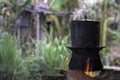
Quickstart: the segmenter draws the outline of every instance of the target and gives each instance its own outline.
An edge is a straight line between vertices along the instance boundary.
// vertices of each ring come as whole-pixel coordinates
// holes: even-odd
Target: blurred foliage
[[[32,3],[32,0],[25,0],[25,2],[21,5],[20,6],[20,7],[25,8]]]
[[[0,80],[27,80],[28,74],[27,68],[24,66],[24,62],[22,58],[21,57],[21,53],[19,49],[18,50],[17,42],[15,38],[16,37],[12,37],[6,33],[2,34],[4,35],[0,35],[2,36],[0,40]]]
[[[49,42],[43,40],[35,43],[34,39],[33,42],[31,46],[26,52],[25,54],[29,55],[25,57],[21,55],[21,51],[17,48],[19,45],[16,40],[17,39],[10,37],[12,36],[6,36],[4,40],[2,42],[2,38],[1,41],[0,52],[1,64],[0,68],[1,72],[0,79],[5,80],[28,80],[26,79],[30,78],[30,80],[39,80],[41,76],[41,71],[44,71],[44,73],[49,74],[57,74],[53,71],[55,67],[59,68],[66,69],[68,68],[68,64],[69,60],[68,57],[70,57],[70,53],[68,51],[66,47],[68,43],[68,37],[65,37],[62,41],[57,38],[55,38],[54,42],[50,39],[49,38]],[[26,0],[22,5],[17,3],[19,2],[15,0],[5,0],[0,3],[1,4],[3,5],[0,5],[0,9],[1,9],[0,13],[4,16],[4,30],[14,34],[15,35],[16,33],[15,28],[17,27],[16,22],[16,20],[18,16],[27,5],[30,4],[31,0]],[[35,45],[40,43],[39,47],[38,47],[36,51],[35,47],[36,49]],[[55,20],[56,21],[57,21],[56,17]],[[53,65],[53,61],[55,62]],[[50,64],[49,66],[47,65]],[[22,47],[18,47],[20,48]],[[59,24],[58,25],[59,27]],[[5,45],[6,44],[8,45]],[[37,53],[39,54],[36,54]]]
[[[40,59],[40,62],[41,66],[40,66],[43,71],[43,74],[46,75],[57,75],[54,71],[55,68],[67,69],[68,68],[68,64],[70,56],[71,55],[69,51],[66,46],[69,45],[68,41],[68,37],[64,37],[61,42],[60,39],[56,37],[54,41],[45,41],[43,40],[39,42],[38,54],[36,55],[39,55]]]
[[[116,57],[112,55],[115,53],[113,52],[117,53],[119,56],[118,50],[117,52],[117,48],[114,52],[110,49],[111,46],[113,48],[117,45],[115,44],[120,45],[119,43],[120,41],[120,31],[119,33],[120,29],[119,31],[120,23],[119,25],[120,16],[120,12],[119,7],[120,5],[116,4],[115,1],[108,0],[108,3],[106,11],[108,13],[104,14],[106,13],[102,14],[107,16],[106,21],[107,19],[107,25],[106,23],[107,30],[106,28],[107,32],[106,31],[107,35],[106,40],[103,41],[106,42],[106,49],[105,54],[102,54],[103,63],[106,65],[109,65],[120,61],[119,60],[117,57],[117,60],[113,60],[111,59]],[[103,21],[104,23],[106,22],[104,21]],[[104,16],[103,18],[105,18]]]
[[[50,9],[54,11],[61,12],[62,11],[68,12],[68,14],[67,15],[66,14],[63,14],[64,18],[67,16],[67,21],[69,21],[70,18],[70,14],[69,13],[71,13],[71,11],[73,11],[74,8],[76,8],[80,6],[78,5],[79,3],[78,2],[79,0],[51,0],[51,1],[48,1],[50,5]],[[55,26],[54,26],[59,37],[64,37],[64,33],[65,33],[63,27],[62,27],[63,25],[61,24],[60,17],[54,15],[51,15],[49,17],[54,22]],[[64,25],[67,24],[65,23]],[[62,14],[61,17],[62,17]],[[73,2],[74,2],[74,3]],[[65,15],[66,15],[66,16]],[[63,19],[63,18],[62,19]]]
[[[58,75],[60,74],[56,74],[54,71],[55,68],[68,69],[68,65],[71,54],[71,53],[68,48],[66,47],[70,45],[69,39],[70,31],[69,25],[67,25],[64,21],[64,27],[60,22],[60,18],[52,15],[49,17],[55,22],[55,26],[56,30],[54,34],[53,30],[54,30],[53,26],[50,26],[50,30],[49,32],[45,29],[44,29],[46,36],[47,34],[47,39],[45,40],[35,41],[37,40],[32,39],[31,45],[30,45],[28,50],[24,54],[28,55],[26,56],[21,55],[21,53],[20,49],[18,49],[19,44],[16,43],[18,43],[15,37],[10,36],[8,33],[0,32],[0,80],[39,80],[42,75]],[[17,0],[0,0],[0,14],[5,17],[4,18],[3,20],[4,24],[3,26],[5,30],[16,35],[16,26],[17,28],[16,21],[17,20],[19,13],[20,15],[23,10],[24,12],[25,7],[29,5],[32,1],[33,0],[25,0],[22,4]],[[93,7],[91,7],[88,17],[90,17],[90,19],[97,20],[101,19],[103,22],[102,26],[107,27],[107,34],[111,35],[113,39],[113,42],[118,43],[120,42],[120,34],[119,30],[113,30],[107,26],[109,26],[110,25],[107,25],[114,21],[112,21],[108,23],[106,23],[107,17],[109,12],[108,11],[109,6],[103,7],[103,3],[101,2],[102,3],[98,3]],[[80,2],[79,4],[78,0],[51,0],[50,4],[50,8],[55,11],[60,11],[65,10],[72,11],[76,8],[79,7]],[[108,47],[106,50],[106,54],[104,55],[102,55],[102,61],[103,59],[104,64],[108,63],[110,56],[110,50]],[[118,14],[117,18],[119,18],[120,16],[120,5],[117,4],[109,0],[109,4],[115,7],[116,10],[118,10],[117,12]],[[116,61],[111,61],[111,63],[115,63],[114,62],[118,64],[120,61],[118,60],[114,60]],[[81,15],[79,11],[74,15]],[[115,22],[117,22],[120,28],[119,19]],[[105,8],[104,11],[103,10],[103,8]],[[103,58],[104,56],[106,59]],[[64,28],[65,30],[65,31],[63,30]],[[50,0],[45,0],[48,1]],[[55,34],[57,33],[58,35]],[[61,37],[62,35],[62,39]]]
[[[79,0],[52,0],[50,4],[50,8],[56,11],[59,11],[67,9],[68,10],[73,10],[74,8],[78,8],[79,6]],[[73,2],[74,2],[74,3],[73,4]]]
[[[40,64],[40,58],[38,56],[32,55],[28,57],[27,57],[24,62],[25,62],[25,66],[26,66],[29,72],[29,80],[40,80],[41,76],[41,68],[39,62]]]
[[[62,37],[63,35],[63,33],[62,28],[60,24],[59,19],[57,16],[51,15],[50,14],[50,18],[55,22],[55,26],[58,33],[59,34],[57,35]]]
[[[19,2],[22,0],[17,1],[19,0],[1,0],[0,3],[0,12],[1,16],[5,17],[3,19],[3,23],[4,25],[3,26],[6,31],[14,35],[16,34],[17,23],[16,25],[17,22],[16,22],[19,15],[20,15],[25,9],[27,5],[28,7],[29,3],[30,5],[32,0],[25,0],[24,3]]]
[[[108,31],[107,31],[109,35],[112,35],[110,36],[114,39],[113,42],[118,43],[120,42],[120,32],[118,31],[112,30],[108,28]]]
[[[50,7],[54,10],[61,11],[59,10],[65,9],[63,7],[67,2],[69,0],[53,0],[50,5]]]

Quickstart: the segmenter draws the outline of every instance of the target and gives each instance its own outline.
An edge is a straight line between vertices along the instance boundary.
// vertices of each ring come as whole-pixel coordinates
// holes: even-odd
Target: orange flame
[[[92,66],[90,66],[90,58],[88,58],[86,64],[87,62],[86,70],[84,72],[85,74],[91,77],[95,77],[96,76],[95,72],[91,71],[92,70]]]

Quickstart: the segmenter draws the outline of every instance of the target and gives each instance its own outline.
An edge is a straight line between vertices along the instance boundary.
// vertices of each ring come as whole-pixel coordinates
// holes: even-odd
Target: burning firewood
[[[108,70],[101,71],[99,75],[92,77],[94,76],[85,75],[87,74],[83,71],[81,70],[68,70],[66,71],[58,68],[54,70],[56,71],[55,72],[62,74],[64,74],[66,76],[66,80],[109,80],[109,78],[111,75],[112,74],[112,70],[110,71],[106,71]],[[92,72],[95,73],[97,72]]]

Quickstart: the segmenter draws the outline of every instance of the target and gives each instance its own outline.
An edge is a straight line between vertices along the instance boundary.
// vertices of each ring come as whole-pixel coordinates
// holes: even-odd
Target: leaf
[[[68,0],[53,0],[51,4],[50,3],[50,8],[54,9],[52,10],[60,11],[61,10],[63,5],[67,3]]]
[[[109,35],[110,34],[112,37],[113,39],[114,37],[115,41],[120,42],[120,32],[113,30],[112,31],[109,27],[107,31]]]
[[[5,0],[4,3],[8,5],[11,5],[12,4],[11,1],[7,0]]]
[[[28,6],[30,3],[31,5],[32,0],[27,0],[24,2],[25,3],[20,6],[20,7],[24,8]]]
[[[69,57],[68,58],[70,57],[66,54],[69,53],[69,55],[72,55],[68,52],[68,48],[67,50],[66,46],[68,43],[68,38],[67,37],[63,38],[63,40],[62,42],[59,38],[55,37],[55,39],[53,41],[49,40],[50,41],[41,40],[40,43],[39,47],[39,51],[38,51],[40,55],[39,58],[40,56],[40,64],[42,71],[43,69],[44,74],[49,75],[57,75],[54,71],[53,72],[54,68],[60,68],[67,69],[68,65],[69,64],[65,64],[65,57]]]
[[[23,65],[23,59],[22,61],[21,56],[18,49],[17,42],[16,38],[11,36],[12,35],[10,35],[6,33],[4,33],[2,39],[1,37],[0,46],[0,68],[1,66],[3,70],[4,70],[1,74],[0,76],[4,76],[5,75],[9,77],[10,79],[8,80],[26,80],[22,78],[25,78],[25,74],[28,73],[24,71],[27,71]]]
[[[76,8],[80,7],[79,6],[79,1],[77,0],[52,0],[51,5],[50,3],[50,8],[53,10],[58,11],[63,10],[67,8],[71,9]]]

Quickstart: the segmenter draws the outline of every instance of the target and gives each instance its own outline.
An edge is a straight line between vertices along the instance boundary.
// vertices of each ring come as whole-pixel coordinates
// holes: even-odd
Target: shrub
[[[27,70],[25,66],[24,67],[24,62],[21,58],[21,53],[19,49],[18,48],[16,38],[9,35],[10,34],[5,33],[3,36],[2,38],[1,36],[0,43],[0,80],[27,80],[28,71]]]
[[[68,60],[69,62],[68,58],[70,57],[70,53],[67,48],[68,44],[69,45],[68,41],[68,37],[65,37],[64,39],[60,41],[61,40],[57,38],[56,37],[54,41],[50,41],[52,40],[48,41],[48,42],[43,40],[39,42],[38,54],[37,54],[40,58],[40,65],[42,66],[40,66],[43,71],[43,74],[46,75],[59,75],[54,72],[54,68],[56,68],[67,69],[68,67]]]

